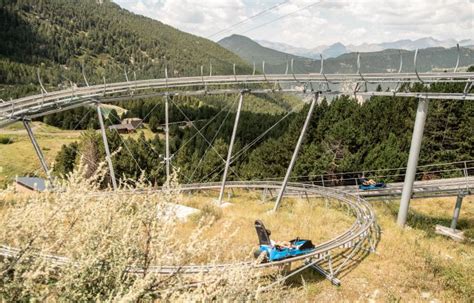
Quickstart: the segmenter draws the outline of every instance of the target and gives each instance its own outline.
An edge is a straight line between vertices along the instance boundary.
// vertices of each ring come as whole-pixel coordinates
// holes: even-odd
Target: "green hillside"
[[[254,61],[260,68],[262,61],[264,61],[271,66],[276,65],[282,64],[282,63],[292,59],[296,60],[301,61],[305,60],[306,58],[293,55],[275,50],[270,48],[264,47],[247,37],[239,35],[233,35],[218,41],[218,44],[227,49],[237,54],[246,61],[253,65]]]
[[[257,62],[257,70],[261,71],[261,61],[266,60],[265,71],[269,73],[281,73],[285,72],[288,60],[294,59],[294,69],[295,73],[312,73],[320,71],[320,60],[315,60],[284,53],[262,46],[254,41],[244,36],[232,35],[217,42],[222,46],[235,53],[250,64]],[[361,71],[366,73],[379,72],[395,72],[399,70],[400,56],[400,51],[403,59],[403,65],[402,72],[414,72],[414,66],[413,61],[414,55],[414,51],[388,49],[388,50],[366,53],[361,53]],[[418,71],[425,72],[435,70],[453,69],[456,64],[458,54],[456,48],[445,49],[440,47],[419,50],[418,58]],[[353,73],[357,71],[357,53],[350,53],[344,54],[336,58],[330,58],[324,61],[324,69],[326,73]],[[474,50],[467,48],[461,48],[460,67],[466,68],[474,63]]]
[[[71,86],[70,80],[80,86],[85,84],[80,70],[83,64],[90,83],[102,82],[102,76],[109,81],[125,80],[124,68],[129,72],[129,77],[133,79],[133,71],[139,79],[164,76],[164,68],[168,65],[169,77],[192,75],[198,74],[201,65],[205,65],[205,72],[209,73],[209,63],[212,62],[214,74],[227,74],[232,72],[232,63],[237,64],[238,73],[248,72],[250,68],[237,56],[213,42],[175,29],[158,21],[132,13],[107,0],[100,4],[95,0],[76,1],[72,0],[0,0],[0,67],[0,98],[7,99],[38,92],[37,67],[41,67],[41,75],[47,89],[55,89]]]

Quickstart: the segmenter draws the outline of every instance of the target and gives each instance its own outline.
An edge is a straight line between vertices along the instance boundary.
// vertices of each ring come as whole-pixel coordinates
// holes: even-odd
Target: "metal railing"
[[[9,101],[0,104],[0,126],[7,125],[25,117],[38,117],[54,112],[58,112],[96,102],[112,102],[121,98],[132,99],[163,95],[196,95],[238,93],[243,87],[250,88],[250,85],[257,85],[268,84],[275,88],[269,89],[263,89],[256,87],[251,92],[256,93],[287,92],[299,92],[312,91],[314,86],[324,86],[329,82],[333,84],[357,83],[361,81],[359,74],[301,74],[295,75],[273,74],[271,75],[237,75],[171,78],[143,80],[101,84],[92,86],[74,87],[60,91],[46,92]],[[369,84],[390,83],[412,83],[422,81],[426,84],[442,82],[471,83],[474,73],[405,73],[401,74],[387,73],[364,74],[364,82]],[[468,92],[462,93],[401,92],[364,92],[358,91],[357,95],[370,96],[394,96],[417,97],[440,99],[474,100],[474,95]],[[325,94],[348,94],[348,92],[326,91]],[[293,88],[282,88],[281,84],[293,85]],[[299,88],[300,83],[304,83],[309,87]],[[208,87],[215,87],[209,91]],[[221,87],[228,87],[226,90]]]
[[[348,186],[357,186],[361,184],[359,179],[365,178],[387,183],[395,183],[404,181],[406,168],[402,167],[400,168],[394,168],[358,171],[352,172],[339,172],[327,174],[322,174],[291,176],[290,180],[298,182],[308,183],[325,187]],[[446,163],[417,166],[416,181],[424,181],[439,180],[453,178],[463,178],[467,180],[470,176],[474,176],[474,160]],[[270,181],[281,181],[284,177],[269,178],[263,179]]]

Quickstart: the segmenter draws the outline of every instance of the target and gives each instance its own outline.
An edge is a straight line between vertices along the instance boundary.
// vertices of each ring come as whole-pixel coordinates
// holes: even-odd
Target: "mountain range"
[[[414,40],[407,39],[390,42],[376,43],[365,43],[356,45],[354,44],[345,45],[339,42],[329,45],[323,45],[312,48],[308,48],[296,47],[288,44],[277,42],[273,42],[265,40],[255,40],[261,45],[278,51],[308,58],[317,59],[322,55],[326,58],[336,57],[343,54],[353,52],[372,52],[390,49],[410,50],[421,49],[436,47],[450,48],[456,46],[457,42],[462,47],[467,47],[474,48],[474,39],[466,39],[459,41],[453,39],[443,40],[438,40],[431,37],[427,37]]]
[[[273,65],[280,64],[287,61],[292,59],[297,60],[308,60],[308,58],[301,56],[294,55],[289,53],[276,50],[269,47],[265,47],[261,45],[255,41],[247,37],[239,35],[233,35],[218,41],[218,44],[223,47],[238,55],[243,59],[251,64],[254,62],[262,63],[264,60],[266,64]]]
[[[319,47],[311,50],[280,44],[259,43],[243,36],[234,35],[215,43],[207,39],[180,31],[161,22],[129,12],[111,1],[81,0],[23,0],[19,1],[4,1],[0,8],[0,42],[0,98],[5,100],[39,92],[37,70],[47,90],[55,90],[77,85],[85,85],[82,70],[90,83],[102,83],[104,78],[107,82],[124,81],[126,72],[130,78],[144,79],[164,77],[165,66],[170,77],[197,75],[200,71],[200,66],[204,66],[204,73],[209,75],[209,67],[212,62],[213,74],[232,74],[234,63],[238,74],[251,74],[253,62],[259,62],[257,67],[261,72],[261,61],[266,60],[266,72],[285,72],[287,61],[295,59],[295,72],[319,72],[320,64],[318,53],[330,58],[326,61],[325,68],[326,73],[351,72],[356,71],[354,47],[337,43],[327,47]],[[398,70],[399,52],[385,48],[408,48],[438,45],[455,45],[455,41],[441,41],[428,38],[414,41],[406,40],[376,45],[359,45],[359,50],[378,50],[362,54],[362,72]],[[437,47],[424,49],[420,52],[419,71],[450,68],[456,64],[457,50]],[[474,50],[462,48],[461,67],[474,63]],[[413,51],[403,49],[404,71],[413,71]],[[463,40],[460,45],[473,45],[473,40]]]
[[[225,48],[235,53],[250,64],[256,63],[256,67],[258,71],[262,71],[261,61],[265,61],[265,72],[270,73],[284,73],[287,68],[287,62],[294,60],[294,73],[304,73],[319,72],[321,64],[320,60],[284,52],[263,46],[247,37],[238,35],[232,35],[217,42]],[[387,49],[363,53],[361,55],[361,72],[394,72],[398,71],[400,62],[400,53],[403,59],[403,64],[402,71],[407,72],[414,72],[414,67],[413,62],[414,54],[413,50],[396,49],[391,48]],[[455,47],[448,48],[440,47],[428,47],[420,50],[418,58],[418,71],[422,72],[453,69],[456,64],[458,53]],[[335,57],[330,57],[325,60],[324,65],[324,71],[327,73],[354,73],[357,69],[357,53],[353,52],[349,52]],[[460,68],[466,68],[474,63],[474,49],[461,47]],[[342,45],[334,45],[330,50],[339,51],[345,47]]]

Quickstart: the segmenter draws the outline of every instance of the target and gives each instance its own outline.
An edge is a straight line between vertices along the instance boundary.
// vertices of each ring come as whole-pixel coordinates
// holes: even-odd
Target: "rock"
[[[187,220],[188,217],[195,213],[199,212],[199,210],[198,209],[182,205],[170,203],[165,203],[165,209],[160,213],[162,214],[166,217],[174,217],[180,220]]]
[[[429,292],[421,292],[421,298],[424,299],[429,299],[431,295]]]

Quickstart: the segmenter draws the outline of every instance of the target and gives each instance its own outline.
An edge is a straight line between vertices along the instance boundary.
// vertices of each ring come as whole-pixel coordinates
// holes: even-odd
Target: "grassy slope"
[[[0,144],[0,188],[12,182],[16,176],[33,175],[44,177],[44,173],[41,167],[32,145],[21,123],[15,123],[4,129],[0,129],[0,136],[11,138],[13,143],[9,144]],[[51,166],[62,145],[71,143],[79,140],[82,131],[62,130],[58,128],[50,126],[40,122],[33,122],[33,130],[47,162]],[[154,134],[146,126],[141,130],[147,139],[153,138]],[[130,137],[137,138],[140,133],[135,133],[123,135],[124,138]]]
[[[307,239],[312,239],[315,243],[329,240],[350,227],[353,219],[344,212],[324,208],[324,202],[320,200],[315,200],[311,204],[302,199],[288,199],[280,212],[275,214],[270,212],[274,203],[262,203],[260,192],[248,192],[241,190],[233,190],[232,196],[226,196],[224,201],[230,201],[234,205],[222,209],[215,207],[213,201],[218,195],[218,191],[209,191],[204,195],[182,196],[182,203],[188,206],[203,209],[202,213],[186,223],[183,232],[188,233],[196,227],[196,223],[204,217],[208,221],[207,214],[216,219],[212,229],[208,232],[210,237],[221,232],[223,226],[227,226],[231,232],[235,232],[235,254],[241,258],[249,257],[257,242],[254,225],[256,219],[263,220],[267,228],[272,231],[272,238],[279,241],[292,239],[296,236]],[[310,228],[310,226],[328,226],[332,228]],[[229,195],[231,190],[227,190]]]
[[[372,254],[355,267],[354,270],[342,276],[343,287],[336,288],[327,283],[310,284],[307,288],[307,297],[313,300],[326,302],[343,300],[356,301],[420,301],[424,300],[455,301],[472,302],[474,291],[474,279],[470,271],[474,265],[474,243],[458,243],[444,237],[434,234],[434,227],[437,222],[448,226],[456,198],[431,199],[413,200],[411,204],[412,215],[409,220],[409,226],[418,226],[414,228],[409,227],[403,230],[395,224],[398,203],[386,204],[379,202],[374,202],[379,224],[382,229],[381,240],[377,248],[377,254]],[[463,206],[460,225],[463,230],[474,230],[474,197],[467,197]],[[319,279],[311,274],[307,274],[307,279]]]
[[[286,284],[291,288],[302,287],[299,300],[322,302],[361,301],[378,302],[435,300],[444,301],[472,301],[474,293],[474,278],[470,270],[474,267],[474,238],[465,243],[459,243],[434,233],[434,226],[438,224],[449,225],[455,200],[454,198],[445,198],[412,200],[409,227],[402,231],[395,223],[398,203],[373,202],[382,233],[376,254],[371,254],[362,259],[358,254],[354,258],[356,265],[341,275],[342,287],[335,287],[311,270],[305,271],[302,277],[297,275]],[[246,193],[242,191],[235,191],[235,196],[229,200],[235,205],[221,211],[209,207],[209,203],[219,194],[216,192],[198,196],[183,196],[182,202],[187,205],[204,209],[206,213],[217,214],[217,220],[209,233],[210,237],[224,226],[229,225],[231,231],[237,231],[236,244],[231,250],[244,255],[256,246],[257,241],[253,225],[254,219],[261,218],[272,231],[272,238],[279,240],[287,240],[297,236],[310,238],[315,243],[319,243],[332,237],[349,226],[352,221],[345,213],[331,209],[326,209],[321,200],[312,200],[313,207],[303,199],[284,200],[283,209],[275,215],[268,213],[273,205],[269,203],[258,203],[261,198],[260,193]],[[459,227],[468,232],[474,232],[474,197],[467,197],[464,202]],[[188,222],[182,232],[189,232],[196,224]],[[306,281],[303,286],[302,278]]]
[[[447,224],[450,218],[455,198],[417,199],[412,202],[408,228],[402,230],[395,224],[398,203],[373,202],[379,224],[382,230],[381,239],[378,245],[376,254],[370,254],[363,258],[357,255],[353,258],[355,262],[355,266],[341,274],[342,286],[336,288],[314,271],[308,270],[301,276],[297,275],[286,283],[287,291],[295,301],[324,302],[399,302],[429,301],[436,302],[472,302],[474,293],[474,278],[471,271],[474,266],[474,242],[459,243],[433,233],[434,225],[438,223]],[[191,195],[182,195],[178,202],[204,210],[206,223],[214,217],[215,221],[204,237],[212,238],[217,233],[227,232],[226,236],[232,239],[232,245],[210,254],[218,253],[223,258],[235,257],[250,259],[251,250],[258,244],[252,222],[258,218],[263,219],[268,228],[272,230],[272,238],[276,240],[286,240],[297,236],[311,238],[316,244],[332,237],[349,226],[352,221],[345,213],[330,208],[326,209],[322,201],[313,199],[311,205],[304,199],[285,199],[279,212],[275,215],[268,212],[272,207],[272,203],[260,203],[260,193],[236,190],[230,200],[234,205],[224,209],[209,206],[219,193],[208,192]],[[464,230],[474,231],[474,197],[467,197],[464,202],[461,216],[460,227]],[[204,216],[197,216],[181,226],[180,233],[186,238]],[[193,260],[194,263],[207,262],[205,255]]]
[[[3,157],[0,157],[0,185],[2,186],[12,181],[15,176],[32,175],[44,176],[41,166],[29,139],[21,123],[16,123],[5,129],[0,129],[0,135],[10,137],[14,142],[10,144],[0,144],[0,153]],[[81,132],[75,131],[64,131],[48,125],[38,122],[34,122],[33,127],[34,133],[46,159],[47,163],[52,163],[57,153],[63,144],[71,143],[79,138]]]
[[[344,272],[338,277],[342,280],[342,287],[335,287],[314,271],[308,270],[301,276],[297,275],[285,284],[289,294],[296,290],[296,301],[325,302],[358,301],[381,302],[445,301],[472,302],[474,292],[474,277],[470,274],[474,264],[474,242],[459,243],[434,233],[434,227],[436,223],[448,224],[456,198],[414,199],[411,205],[410,227],[402,230],[395,224],[398,203],[373,202],[382,233],[376,254],[370,254],[363,258],[359,255],[354,256],[355,266]],[[226,196],[227,200],[233,203],[231,207],[220,209],[212,205],[212,201],[217,197],[218,191],[213,191],[181,196],[180,203],[201,209],[204,215],[196,215],[180,226],[180,234],[185,238],[197,225],[199,220],[214,221],[211,228],[205,232],[204,238],[212,239],[219,233],[226,232],[234,244],[221,252],[216,252],[193,260],[195,264],[206,263],[212,254],[217,253],[223,259],[235,257],[239,259],[249,259],[257,241],[253,224],[255,219],[262,219],[272,232],[272,238],[276,240],[287,240],[298,236],[312,239],[315,244],[329,239],[349,227],[352,221],[345,212],[325,207],[323,201],[313,198],[309,204],[305,199],[285,199],[281,209],[277,214],[269,213],[273,203],[262,203],[260,193],[234,189],[232,197]],[[464,202],[459,226],[464,230],[474,230],[474,197],[467,197]]]

